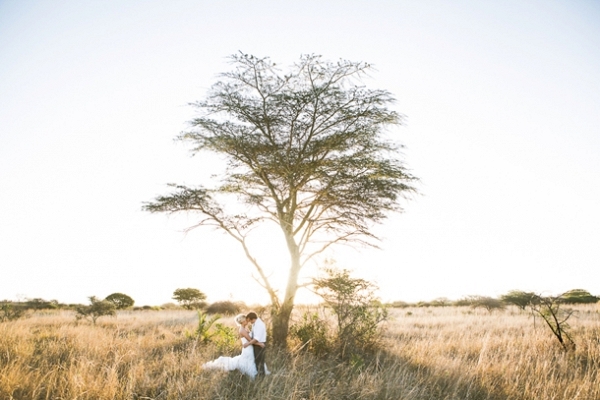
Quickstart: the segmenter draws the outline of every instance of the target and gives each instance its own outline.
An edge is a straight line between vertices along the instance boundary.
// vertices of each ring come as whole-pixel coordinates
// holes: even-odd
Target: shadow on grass
[[[309,399],[313,400],[330,399],[352,399],[459,400],[503,400],[509,398],[501,389],[491,390],[478,383],[476,377],[460,377],[457,371],[445,371],[441,373],[423,365],[418,365],[389,352],[382,351],[363,363],[343,363],[333,360],[319,360],[307,354],[302,354],[293,356],[285,353],[272,354],[269,360],[273,372],[271,376],[253,380],[236,372],[227,373],[211,371],[202,371],[198,378],[198,386],[203,388],[201,396],[189,398],[216,399]]]

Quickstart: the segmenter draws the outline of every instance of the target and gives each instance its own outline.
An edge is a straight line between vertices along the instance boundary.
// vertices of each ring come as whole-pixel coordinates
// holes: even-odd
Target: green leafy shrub
[[[194,333],[193,337],[200,341],[205,342],[209,342],[215,334],[215,332],[210,330],[214,323],[222,317],[218,314],[210,317],[207,313],[203,313],[202,311],[198,311],[198,322],[197,327]]]
[[[377,349],[382,335],[381,323],[387,319],[388,311],[378,300],[375,295],[377,288],[374,284],[363,279],[350,277],[350,272],[344,269],[326,268],[324,277],[313,279],[314,290],[323,300],[326,307],[331,310],[336,320],[336,326],[334,340],[334,348],[341,359],[349,359],[353,354],[370,353]]]
[[[13,304],[13,302],[8,300],[3,300],[5,301],[0,302],[0,322],[12,321],[21,318],[26,315],[26,308]]]
[[[114,316],[116,313],[116,309],[115,305],[111,302],[104,300],[100,300],[95,296],[91,296],[89,299],[91,304],[87,306],[78,306],[76,309],[76,320],[90,318],[93,324],[96,324],[96,320],[100,317],[105,316]]]
[[[320,357],[327,355],[330,351],[331,344],[328,335],[328,329],[326,321],[320,318],[317,312],[305,312],[302,316],[301,322],[294,324],[290,327],[290,333],[291,337],[297,339],[300,343],[300,350],[308,351]]]
[[[237,331],[233,328],[224,325],[219,323],[215,323],[213,328],[213,332],[210,337],[210,341],[215,344],[221,353],[229,353],[239,351],[240,345],[240,340]]]
[[[60,308],[60,304],[57,300],[53,300],[47,301],[41,298],[36,298],[32,299],[28,299],[26,303],[24,304],[26,308],[36,310],[49,310],[56,309]]]

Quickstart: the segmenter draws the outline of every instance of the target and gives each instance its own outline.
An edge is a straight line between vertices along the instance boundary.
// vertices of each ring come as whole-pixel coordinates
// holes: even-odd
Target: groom
[[[266,345],[267,338],[266,327],[263,321],[259,318],[255,312],[249,312],[246,317],[246,318],[252,326],[251,337],[256,340],[256,341]],[[255,362],[259,376],[265,376],[265,347],[259,345],[253,344],[254,355],[255,357]]]

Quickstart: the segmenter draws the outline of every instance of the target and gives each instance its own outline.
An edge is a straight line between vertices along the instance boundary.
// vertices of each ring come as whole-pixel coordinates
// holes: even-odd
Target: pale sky
[[[141,212],[142,203],[168,191],[166,183],[205,184],[213,164],[209,158],[190,157],[187,147],[172,140],[195,114],[188,103],[202,99],[218,73],[229,69],[226,57],[241,50],[287,66],[306,53],[373,63],[377,70],[365,84],[391,91],[398,99],[393,108],[407,116],[406,125],[396,132],[405,146],[404,161],[420,180],[420,194],[405,204],[405,213],[394,216],[374,230],[383,237],[380,250],[339,248],[329,255],[356,275],[379,283],[381,299],[412,301],[480,295],[498,296],[514,288],[554,294],[579,287],[600,296],[600,3],[593,1],[399,1],[57,1],[12,1],[0,1],[0,299],[43,298],[67,302],[86,302],[88,296],[123,292],[133,297],[138,305],[168,303],[175,288],[194,287],[206,292],[209,301],[231,299],[267,303],[267,296],[251,277],[252,267],[234,241],[206,228],[184,235],[181,230],[195,220]],[[278,285],[289,263],[280,236],[257,237],[258,254]]]

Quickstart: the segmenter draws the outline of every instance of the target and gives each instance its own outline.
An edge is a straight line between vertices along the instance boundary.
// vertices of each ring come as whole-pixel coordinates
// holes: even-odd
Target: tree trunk
[[[276,308],[274,307],[271,312],[273,329],[272,333],[274,346],[287,347],[287,337],[289,329],[289,322],[294,305],[294,301],[298,286],[298,282],[299,272],[301,268],[299,251],[291,233],[285,232],[291,259],[291,266],[284,298],[280,306]]]
[[[287,347],[287,338],[289,327],[289,322],[292,310],[293,310],[293,301],[289,302],[283,303],[279,309],[272,311],[272,329],[273,342],[274,346],[283,347]]]

